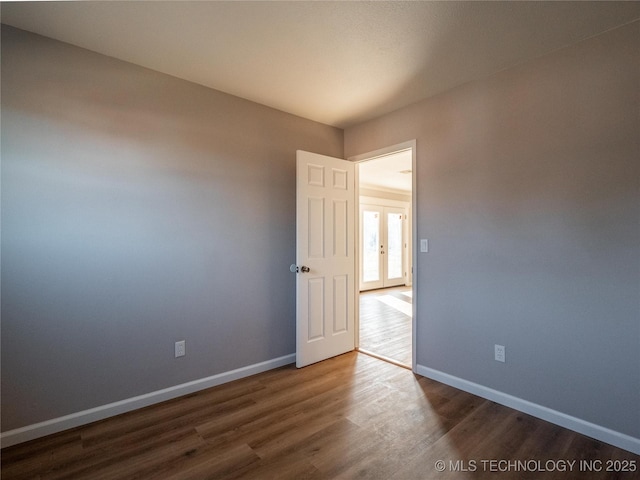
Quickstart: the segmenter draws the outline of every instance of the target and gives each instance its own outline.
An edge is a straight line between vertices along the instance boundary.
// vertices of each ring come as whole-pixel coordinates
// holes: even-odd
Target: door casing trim
[[[411,196],[412,242],[412,257],[411,261],[413,298],[412,305],[412,371],[416,374],[417,362],[416,342],[417,334],[417,299],[418,295],[417,256],[418,252],[417,217],[417,177],[416,173],[417,157],[417,141],[413,139],[369,152],[349,157],[346,159],[357,164],[369,160],[403,150],[411,149],[412,155],[412,192]],[[359,349],[359,304],[358,299],[359,289],[355,289],[354,307],[355,311],[355,348]],[[355,172],[355,192],[357,200],[354,207],[354,219],[359,217],[359,168],[356,164]],[[355,235],[355,248],[358,248],[360,236],[359,222],[356,222]],[[356,273],[360,271],[359,255],[355,254]]]

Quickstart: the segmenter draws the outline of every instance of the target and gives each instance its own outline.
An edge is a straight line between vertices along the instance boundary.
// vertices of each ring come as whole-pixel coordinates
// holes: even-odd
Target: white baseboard
[[[20,428],[4,432],[0,436],[0,444],[2,448],[31,440],[124,413],[192,393],[286,365],[295,362],[295,353],[285,356],[193,381],[112,403]]]
[[[591,423],[586,421],[516,397],[421,365],[417,365],[416,372],[420,375],[440,382],[506,406],[590,437],[640,455],[640,439]]]

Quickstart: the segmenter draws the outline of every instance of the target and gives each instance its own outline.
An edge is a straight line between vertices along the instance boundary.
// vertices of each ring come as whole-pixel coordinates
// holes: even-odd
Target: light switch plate
[[[420,249],[421,253],[427,253],[428,251],[428,239],[421,239],[420,242]]]

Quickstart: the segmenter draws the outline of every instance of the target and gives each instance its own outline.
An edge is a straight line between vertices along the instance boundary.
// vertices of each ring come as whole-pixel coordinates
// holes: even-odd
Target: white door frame
[[[412,278],[413,291],[412,308],[412,370],[416,374],[416,324],[417,312],[416,312],[418,292],[417,271],[416,265],[417,261],[417,248],[418,244],[417,235],[417,215],[416,200],[417,196],[416,179],[416,159],[417,155],[416,146],[416,141],[415,139],[351,157],[347,159],[356,163],[355,176],[355,184],[357,204],[357,210],[359,213],[359,200],[360,196],[359,187],[359,163],[402,150],[411,149],[412,155],[412,196],[411,205],[412,243],[411,268],[413,273]],[[354,303],[355,311],[355,343],[356,349],[359,348],[359,289],[356,289],[356,298]],[[359,221],[356,222],[355,237],[356,246],[360,244],[360,232]],[[359,254],[355,256],[356,267],[356,272],[360,272],[360,267]]]

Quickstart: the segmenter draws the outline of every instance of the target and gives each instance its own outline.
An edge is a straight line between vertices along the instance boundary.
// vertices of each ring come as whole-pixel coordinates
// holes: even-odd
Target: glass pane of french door
[[[387,213],[387,249],[387,267],[386,272],[387,274],[386,279],[397,279],[403,276],[402,246],[403,234],[402,213]]]
[[[379,256],[380,234],[380,214],[376,211],[363,210],[363,229],[362,233],[363,241],[363,282],[380,281],[380,260]]]

